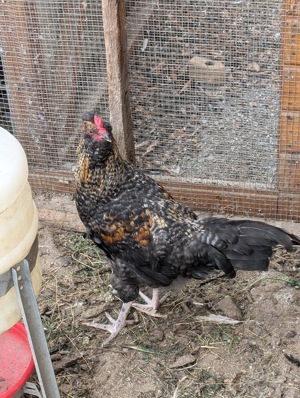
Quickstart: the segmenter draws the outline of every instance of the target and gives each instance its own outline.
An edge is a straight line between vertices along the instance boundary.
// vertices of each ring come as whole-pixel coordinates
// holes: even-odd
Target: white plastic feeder
[[[38,225],[38,217],[37,210],[32,198],[31,191],[28,181],[28,169],[26,156],[22,147],[12,134],[0,127],[0,281],[11,268],[26,257],[30,251],[37,235]],[[21,313],[15,289],[13,286],[8,286],[7,291],[3,295],[3,282],[2,284],[2,296],[0,288],[0,333],[4,332],[14,325],[21,317]],[[36,296],[41,288],[42,276],[41,268],[38,254],[31,268],[31,279],[35,294]]]

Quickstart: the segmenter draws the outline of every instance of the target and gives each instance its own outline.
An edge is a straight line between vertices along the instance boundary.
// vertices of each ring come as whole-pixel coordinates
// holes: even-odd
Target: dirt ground
[[[58,382],[62,397],[118,398],[251,397],[295,398],[300,396],[300,367],[286,359],[285,354],[300,360],[300,248],[289,254],[278,248],[274,255],[270,273],[253,273],[239,272],[234,280],[222,279],[200,286],[198,282],[191,282],[180,291],[171,293],[161,308],[162,317],[151,317],[135,310],[131,311],[133,324],[129,326],[109,346],[101,347],[107,333],[85,326],[84,322],[105,320],[104,312],[108,310],[114,317],[122,304],[114,295],[109,285],[110,270],[107,261],[99,251],[79,233],[83,228],[77,216],[74,203],[71,196],[35,194],[35,201],[39,209],[40,221],[39,233],[41,258],[44,276],[42,289],[38,301]],[[200,318],[209,314],[222,315],[242,321],[234,325],[209,322]],[[295,233],[300,232],[299,224],[282,224]]]

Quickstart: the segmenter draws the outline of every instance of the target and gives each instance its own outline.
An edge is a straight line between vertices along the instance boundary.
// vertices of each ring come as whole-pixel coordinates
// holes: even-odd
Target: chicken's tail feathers
[[[230,220],[223,218],[207,218],[202,221],[205,231],[203,238],[205,243],[213,246],[224,254],[231,263],[234,269],[240,269],[252,271],[257,270],[267,270],[269,266],[270,258],[273,252],[272,248],[278,245],[282,246],[288,251],[293,250],[293,244],[300,244],[300,238],[282,229],[260,221],[244,220]]]
[[[219,270],[223,271],[227,277],[228,276],[230,278],[234,278],[236,274],[236,272],[231,260],[224,254],[223,253],[212,246],[210,246],[209,249],[209,257],[213,257],[215,264]]]
[[[290,233],[289,233],[284,230],[282,231],[284,231],[288,234],[294,246],[295,245],[300,245],[300,237],[297,236],[297,235]]]

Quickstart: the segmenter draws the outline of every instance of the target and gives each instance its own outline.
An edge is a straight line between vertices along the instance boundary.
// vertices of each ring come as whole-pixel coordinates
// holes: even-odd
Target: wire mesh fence
[[[127,47],[132,118],[134,127],[136,162],[139,167],[166,184],[178,198],[187,202],[194,207],[226,212],[296,220],[300,219],[300,144],[299,121],[300,97],[300,59],[299,46],[300,7],[298,1],[290,0],[204,0],[198,1],[188,0],[164,1],[126,0]],[[69,190],[72,185],[72,168],[74,163],[76,146],[81,130],[80,116],[86,111],[98,107],[105,118],[109,119],[107,76],[101,4],[98,0],[69,0],[46,2],[42,0],[3,1],[0,9],[1,27],[1,69],[0,124],[13,132],[23,145],[28,155],[30,169],[37,185],[47,189],[57,188]]]
[[[102,30],[101,8],[98,0],[86,2],[72,1],[15,1],[5,2],[1,7],[1,30],[2,64],[13,132],[22,143],[27,153],[31,170],[45,170],[70,171],[73,165],[75,150],[81,125],[80,116],[85,110],[100,105],[108,116],[105,54]],[[7,114],[7,102],[0,105]]]
[[[280,81],[279,76],[281,6],[279,2],[227,1],[188,2],[184,1],[162,2],[156,5],[148,19],[143,24],[143,31],[131,53],[130,71],[136,82],[132,88],[133,112],[138,143],[137,152],[143,167],[154,173],[170,176],[184,180],[262,188],[275,188],[277,183],[276,171]],[[147,139],[147,129],[152,139],[150,150]]]

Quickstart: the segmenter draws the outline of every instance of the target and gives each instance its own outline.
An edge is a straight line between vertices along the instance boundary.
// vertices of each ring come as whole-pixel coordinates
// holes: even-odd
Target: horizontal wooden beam
[[[65,172],[59,171],[57,172],[53,171],[35,170],[34,172],[29,174],[29,182],[33,190],[34,189],[39,189],[52,192],[50,191],[65,193],[70,193],[75,192],[74,177],[73,173],[69,172]]]
[[[158,180],[174,197],[177,200],[191,207],[193,210],[205,212],[222,213],[229,215],[239,215],[255,217],[262,217],[266,219],[278,219],[300,221],[300,194],[292,194],[263,190],[244,189],[233,187],[209,186],[205,185],[188,183],[178,183],[162,180]],[[33,189],[39,189],[67,193],[75,192],[73,173],[51,172],[40,170],[30,174],[29,181]]]

